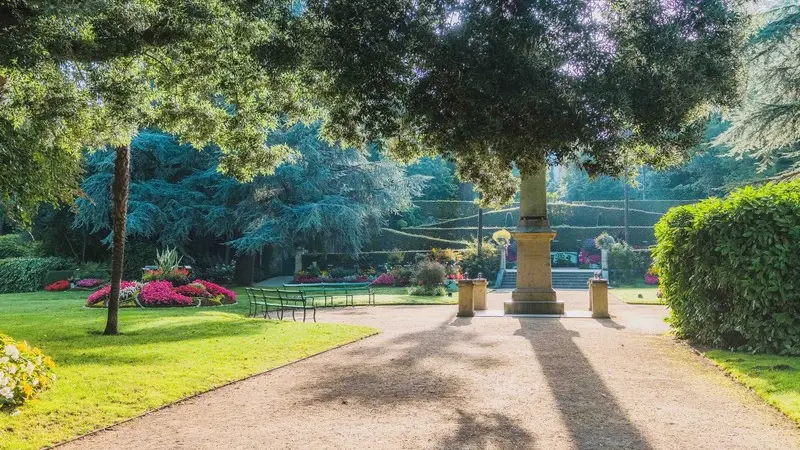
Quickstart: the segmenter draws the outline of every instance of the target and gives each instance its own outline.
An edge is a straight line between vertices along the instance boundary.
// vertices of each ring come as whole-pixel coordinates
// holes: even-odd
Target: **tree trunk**
[[[127,206],[129,190],[130,146],[126,145],[115,148],[116,154],[112,186],[113,220],[112,226],[113,232],[113,248],[111,282],[111,289],[108,304],[108,317],[104,335],[118,335],[118,325],[119,295],[123,269],[126,232]]]

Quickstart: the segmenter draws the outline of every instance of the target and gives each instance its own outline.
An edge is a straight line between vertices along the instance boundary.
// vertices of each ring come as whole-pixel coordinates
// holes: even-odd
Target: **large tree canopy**
[[[193,241],[206,238],[218,241],[231,241],[236,250],[246,253],[260,251],[266,244],[289,250],[300,247],[322,252],[359,252],[373,231],[377,231],[386,216],[410,207],[411,196],[418,195],[427,176],[405,176],[403,167],[379,157],[370,160],[361,152],[328,144],[318,139],[318,126],[296,125],[270,134],[270,143],[285,145],[295,153],[292,160],[278,167],[273,175],[256,177],[252,182],[242,183],[218,171],[220,152],[214,145],[198,152],[187,145],[181,145],[175,137],[161,132],[144,130],[132,142],[131,182],[127,223],[127,235],[156,240],[160,245],[177,246],[188,253]],[[112,204],[108,184],[113,174],[115,152],[101,151],[87,156],[88,176],[81,185],[87,196],[78,200],[75,226],[88,228],[91,232],[111,231],[110,219]]]
[[[720,142],[731,146],[734,155],[740,156],[749,154],[759,159],[764,169],[778,165],[783,172],[773,178],[780,179],[800,177],[800,78],[800,6],[794,1],[778,1],[772,7],[756,16],[765,22],[749,43],[747,70],[748,80],[744,104],[732,113],[732,127],[720,137]]]
[[[306,10],[287,20],[274,47],[294,56],[286,59],[285,71],[303,66],[305,74],[315,74],[316,96],[328,109],[327,134],[357,143],[379,138],[387,141],[396,155],[408,158],[427,152],[446,154],[457,162],[460,177],[476,182],[489,199],[508,200],[516,188],[510,175],[514,163],[524,172],[540,167],[547,158],[556,162],[573,160],[590,173],[619,174],[623,152],[658,167],[677,158],[700,140],[706,119],[704,106],[731,104],[736,98],[743,19],[732,2],[724,0],[604,0],[593,1],[471,0],[459,2],[435,0],[308,0]]]

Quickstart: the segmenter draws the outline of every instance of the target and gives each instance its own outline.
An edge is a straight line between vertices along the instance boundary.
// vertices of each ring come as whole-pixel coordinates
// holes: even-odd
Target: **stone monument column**
[[[546,172],[547,166],[545,165],[534,173],[522,174],[520,194],[520,219],[514,233],[517,244],[517,286],[512,295],[512,300],[504,303],[505,314],[564,314],[564,303],[556,300],[556,294],[552,287],[552,278],[550,256],[550,244],[556,234],[550,227],[547,215]]]

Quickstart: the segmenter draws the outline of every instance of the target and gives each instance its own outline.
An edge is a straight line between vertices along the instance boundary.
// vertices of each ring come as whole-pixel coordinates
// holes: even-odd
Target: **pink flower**
[[[193,302],[191,298],[175,292],[171,282],[167,281],[153,281],[144,285],[138,299],[144,304],[150,306],[186,305],[192,305]]]
[[[223,303],[234,303],[236,300],[236,294],[232,291],[216,284],[203,280],[194,280],[194,283],[198,283],[204,286],[208,292],[215,296],[223,295]]]

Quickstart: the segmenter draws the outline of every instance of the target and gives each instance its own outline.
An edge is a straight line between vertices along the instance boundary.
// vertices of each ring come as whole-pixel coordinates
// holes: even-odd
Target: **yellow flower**
[[[38,378],[40,383],[43,387],[47,385],[49,381],[47,377],[43,375],[40,375]]]
[[[26,382],[24,382],[23,385],[23,391],[26,397],[30,397],[33,391],[33,387],[29,384]]]
[[[53,360],[49,356],[44,358],[44,364],[51,368],[51,369],[55,367],[55,364]]]
[[[21,353],[22,352],[28,352],[28,345],[26,341],[22,341],[20,344],[19,342],[17,346]]]

